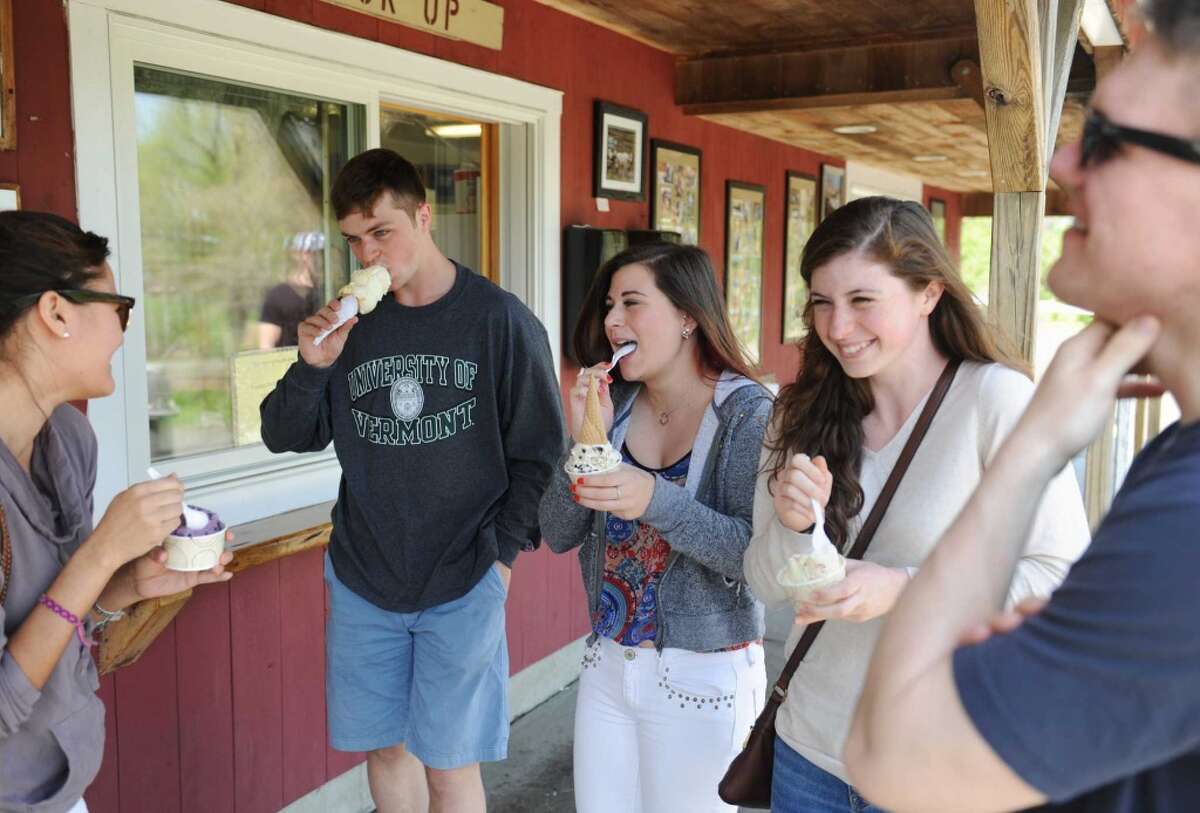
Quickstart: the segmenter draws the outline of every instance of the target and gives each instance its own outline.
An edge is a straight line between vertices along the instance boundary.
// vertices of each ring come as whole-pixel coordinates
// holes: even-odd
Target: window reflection
[[[393,106],[384,106],[381,111],[381,145],[402,155],[417,167],[427,188],[427,199],[433,211],[434,240],[446,256],[496,281],[494,208],[495,174],[492,153],[495,148],[496,125]]]
[[[141,66],[135,69],[138,163],[152,460],[230,449],[258,441],[256,393],[295,357],[296,334],[296,325],[320,306],[348,277],[350,258],[338,231],[327,197],[333,177],[357,146],[363,113],[359,107]]]

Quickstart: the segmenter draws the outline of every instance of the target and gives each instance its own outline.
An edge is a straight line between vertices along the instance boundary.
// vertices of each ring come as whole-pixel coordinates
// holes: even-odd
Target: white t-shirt
[[[1023,374],[998,364],[963,363],[863,558],[880,565],[916,571],[977,487],[983,472],[1027,405],[1034,386]],[[872,652],[886,615],[861,623],[828,621],[796,671],[776,721],[779,737],[811,763],[847,781],[841,755]],[[1030,596],[1048,596],[1062,581],[1072,563],[1085,551],[1090,537],[1081,495],[1070,465],[1052,481],[1036,514],[1034,526],[1009,588],[1008,606]],[[745,557],[746,578],[756,595],[769,605],[789,599],[775,576],[791,555],[809,550],[812,536],[787,530],[777,519],[767,487],[768,473],[759,473],[754,502],[754,533]],[[864,449],[860,483],[864,493],[864,506],[849,528],[852,540],[874,505],[926,402],[925,397],[886,446],[874,452]],[[794,625],[785,648],[790,655],[805,627]]]

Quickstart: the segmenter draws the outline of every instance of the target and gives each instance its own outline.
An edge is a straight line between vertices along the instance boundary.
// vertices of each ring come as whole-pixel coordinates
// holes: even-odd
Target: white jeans
[[[759,643],[734,652],[696,653],[684,650],[625,647],[602,637],[585,650],[576,709],[574,737],[574,784],[578,813],[698,813],[736,810],[719,799],[716,786],[733,758],[739,751],[765,699],[766,683],[763,648]]]

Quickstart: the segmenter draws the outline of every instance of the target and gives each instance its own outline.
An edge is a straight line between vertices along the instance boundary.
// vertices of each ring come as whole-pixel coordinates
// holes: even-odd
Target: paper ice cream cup
[[[177,571],[201,571],[210,569],[218,564],[225,547],[225,530],[223,526],[220,530],[207,535],[191,537],[168,535],[164,541],[164,547],[167,553],[166,568]]]

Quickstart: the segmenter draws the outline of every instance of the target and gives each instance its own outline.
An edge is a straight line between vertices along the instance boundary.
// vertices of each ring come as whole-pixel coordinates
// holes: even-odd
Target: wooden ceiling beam
[[[876,104],[895,104],[972,98],[985,108],[979,48],[975,36],[949,39],[879,43],[845,47],[730,54],[681,60],[676,67],[676,101],[687,115],[710,115],[815,109]],[[1089,95],[1095,84],[1095,70],[1090,58],[1083,54],[1068,65],[1067,90],[1070,95]]]
[[[963,92],[951,77],[950,68],[961,59],[979,61],[979,50],[974,36],[912,42],[872,44],[826,49],[718,56],[681,60],[676,67],[676,102],[688,115],[708,115],[914,101],[930,101],[963,98]]]

